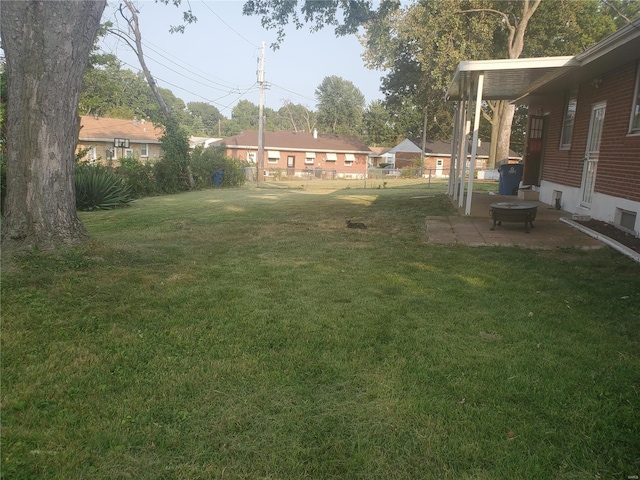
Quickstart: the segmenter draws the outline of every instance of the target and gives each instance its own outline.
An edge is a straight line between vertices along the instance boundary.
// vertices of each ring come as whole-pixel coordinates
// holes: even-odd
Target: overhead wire
[[[149,50],[170,63],[196,77],[205,80],[205,82],[201,81],[171,67],[146,54],[144,55],[158,65],[190,81],[208,88],[228,93],[214,99],[210,99],[192,91],[163,79],[154,75],[156,79],[164,83],[219,107],[224,110],[228,109],[238,101],[244,97],[256,87],[257,83],[255,82],[249,86],[233,86],[211,80],[210,77],[216,78],[203,70],[186,62],[158,46],[147,40],[143,40],[143,45]],[[237,31],[215,12],[205,0],[200,1],[211,13],[233,33],[253,47],[257,49],[261,48]],[[273,83],[269,83],[278,89],[301,98],[315,102],[315,100],[305,95],[303,95]],[[237,95],[232,102],[225,105],[219,101],[232,95]],[[120,60],[122,64],[139,72],[140,68]],[[207,75],[206,77],[191,69],[199,70]],[[175,60],[167,57],[173,57]],[[185,65],[190,68],[184,68]],[[112,49],[112,52],[117,56]]]
[[[216,105],[222,110],[226,110],[227,109],[236,102],[244,97],[248,93],[256,87],[255,83],[244,90],[238,89],[221,96],[214,99],[210,99],[198,94],[155,75],[154,76],[155,80],[171,86],[203,100],[208,103]],[[137,72],[143,72],[139,67],[130,64],[124,61],[120,60],[121,63]],[[232,95],[237,95],[230,104],[224,104],[219,101]]]

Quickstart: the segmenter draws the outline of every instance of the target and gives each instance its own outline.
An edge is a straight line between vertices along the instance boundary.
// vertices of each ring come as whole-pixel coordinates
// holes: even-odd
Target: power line
[[[301,94],[298,93],[291,90],[287,89],[272,82],[270,84],[278,89],[297,96],[298,97],[306,99],[312,101],[317,101],[317,99],[311,98],[305,95]]]
[[[154,75],[154,79],[163,83],[190,94],[203,100],[208,103],[216,105],[220,107],[221,112],[227,109],[236,102],[244,97],[248,93],[255,88],[256,84],[255,83],[243,91],[237,88],[237,92],[230,92],[222,96],[215,99],[210,99],[182,87],[174,84],[158,76]],[[238,95],[232,102],[226,105],[218,101],[234,94]],[[124,61],[120,60],[122,64],[133,69],[134,71],[141,72],[141,69]]]
[[[226,22],[203,0],[201,0],[201,2],[211,13],[234,33],[239,37],[257,49],[262,48],[258,45],[257,45],[248,39],[238,32]]]
[[[207,75],[214,78],[218,78],[199,68],[181,60],[170,53],[162,49],[156,45],[150,42],[144,41],[143,40],[143,44],[150,50],[157,54],[161,57],[177,65],[178,62],[172,60],[148,45],[151,45],[155,47],[165,54],[178,60],[179,62],[192,68],[195,68]],[[212,80],[189,69],[185,69],[190,73],[207,81],[213,84],[223,87],[224,90],[233,89],[230,85],[226,85],[222,83],[216,82]],[[188,79],[193,80],[180,72],[172,70],[173,71]],[[154,59],[154,61],[158,64],[170,69],[170,68]]]

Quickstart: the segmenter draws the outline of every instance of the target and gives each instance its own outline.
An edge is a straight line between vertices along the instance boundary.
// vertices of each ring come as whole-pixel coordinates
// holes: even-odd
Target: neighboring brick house
[[[81,116],[81,125],[77,147],[77,152],[88,149],[84,161],[117,165],[121,158],[132,157],[142,161],[157,161],[162,155],[160,139],[163,133],[162,129],[154,126],[150,121],[132,119],[122,119],[88,116]]]
[[[533,91],[523,101],[529,104],[528,130],[523,181],[538,188],[541,202],[560,205],[564,211],[612,223],[640,237],[640,20],[637,20],[575,57],[579,66]]]
[[[313,171],[315,176],[326,178],[363,178],[366,171],[368,158],[372,151],[356,136],[321,134],[315,133],[287,132],[265,132],[263,165],[265,176],[302,177]],[[223,139],[218,144],[225,144],[228,156],[252,164],[257,164],[258,142],[258,131],[246,131],[237,135]]]

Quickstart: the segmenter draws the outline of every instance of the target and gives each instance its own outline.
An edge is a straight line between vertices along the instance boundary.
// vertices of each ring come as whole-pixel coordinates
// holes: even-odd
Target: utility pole
[[[259,106],[258,140],[257,167],[257,183],[259,186],[261,179],[261,175],[263,171],[264,163],[264,99],[265,77],[265,71],[264,67],[265,59],[265,43],[263,40],[261,48],[261,55],[259,69],[257,73],[257,80],[260,89]]]
[[[424,166],[425,168],[424,162],[425,158],[426,140],[427,120],[428,110],[428,106],[425,105],[424,110],[424,118],[422,136],[421,160],[420,167],[420,178],[423,178],[424,174]],[[429,172],[429,181],[431,176]]]

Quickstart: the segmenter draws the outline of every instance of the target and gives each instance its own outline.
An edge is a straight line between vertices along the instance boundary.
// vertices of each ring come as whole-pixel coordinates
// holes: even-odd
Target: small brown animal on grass
[[[358,222],[351,222],[350,218],[346,220],[347,228],[362,229],[367,229],[367,227],[364,223]]]

